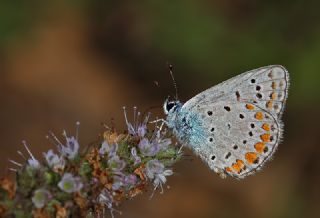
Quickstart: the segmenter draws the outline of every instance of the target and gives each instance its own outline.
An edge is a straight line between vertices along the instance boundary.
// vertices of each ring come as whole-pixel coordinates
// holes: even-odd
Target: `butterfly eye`
[[[173,102],[168,102],[166,106],[166,110],[169,112],[173,107],[175,107],[176,104]]]

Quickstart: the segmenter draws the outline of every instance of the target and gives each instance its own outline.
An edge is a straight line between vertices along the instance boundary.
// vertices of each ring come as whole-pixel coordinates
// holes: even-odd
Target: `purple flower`
[[[113,180],[112,189],[115,190],[119,190],[124,184],[124,174],[120,173],[117,173],[119,174],[113,176]]]
[[[159,126],[157,125],[158,121],[154,122],[155,123],[155,128],[156,130],[153,135],[147,138],[146,137],[147,130],[147,126],[150,115],[150,113],[148,113],[148,115],[144,117],[143,121],[139,121],[140,113],[141,112],[137,112],[137,108],[135,106],[134,108],[133,119],[133,123],[130,123],[127,118],[127,114],[124,106],[124,114],[129,134],[140,138],[141,139],[138,146],[141,152],[144,156],[155,156],[159,151],[167,149],[168,146],[172,143],[170,138],[164,138],[166,134],[164,130],[163,132],[162,130],[164,123],[164,122]],[[133,154],[134,151],[132,149],[131,153],[132,153],[135,160],[136,160],[136,155]]]
[[[116,155],[116,153],[118,149],[118,145],[119,144],[115,143],[111,145],[109,145],[107,141],[104,141],[101,146],[99,150],[99,154],[102,155],[106,155],[104,154],[108,153],[108,156],[111,157],[115,155]]]
[[[171,143],[172,145],[172,142],[170,138],[166,138],[164,139],[158,140],[158,145],[159,143],[160,150],[166,150]]]
[[[114,218],[114,214],[113,213],[114,211],[119,213],[121,216],[121,212],[114,209],[113,206],[113,196],[111,192],[109,190],[105,189],[104,189],[99,195],[97,199],[98,203],[99,203],[105,206],[110,210],[111,216],[113,218]],[[104,210],[103,213],[104,214]],[[102,216],[104,217],[104,215]],[[99,215],[98,217],[100,217]]]
[[[139,164],[141,162],[141,158],[137,155],[137,151],[135,147],[134,146],[131,150],[131,154],[133,159],[134,159],[134,165]]]
[[[67,138],[66,133],[64,133],[66,138],[66,146],[61,145],[60,147],[60,151],[62,155],[67,157],[68,159],[72,160],[76,158],[78,154],[79,150],[79,144],[76,138],[72,136],[73,137],[68,137]]]
[[[150,142],[147,138],[142,138],[138,145],[138,146],[141,152],[144,156],[155,156],[160,150],[160,144],[154,141]]]
[[[124,179],[124,186],[129,186],[129,187],[133,186],[137,183],[138,179],[137,181],[137,176],[133,174],[128,174],[130,175],[126,175]]]
[[[27,144],[26,141],[22,141],[22,142],[30,157],[27,161],[29,166],[33,169],[39,169],[41,165],[40,164],[38,160],[34,157]]]
[[[166,183],[166,176],[169,176],[173,174],[173,171],[169,169],[165,169],[164,165],[158,160],[157,159],[153,159],[153,160],[148,161],[146,165],[146,174],[149,179],[153,180],[153,183],[155,187],[155,190],[159,185],[162,189],[162,185]]]
[[[137,112],[137,107],[134,107],[134,111],[133,115],[134,119],[133,118],[133,123],[131,123],[128,121],[125,107],[123,107],[124,111],[125,120],[127,125],[128,133],[134,136],[137,136],[141,138],[144,137],[147,132],[147,125],[150,115],[150,113],[146,116],[142,122],[138,119],[140,119],[140,112]]]
[[[112,189],[114,190],[118,190],[122,187],[130,187],[134,186],[137,182],[138,181],[136,175],[132,174],[126,175],[122,173],[117,173],[117,174],[113,176],[113,182]]]
[[[65,163],[65,161],[63,157],[60,157],[56,154],[50,149],[47,153],[43,153],[44,156],[49,166],[49,167],[53,167],[55,169],[59,168],[60,169],[64,169]]]
[[[106,189],[105,189],[99,194],[98,198],[98,202],[106,206],[110,209],[112,208],[113,200],[113,198],[110,192]]]
[[[158,160],[156,159],[155,159],[148,161],[146,164],[146,174],[149,179],[154,179],[157,174],[159,174],[163,173],[164,169],[164,165]]]
[[[39,169],[40,168],[40,164],[38,160],[33,158],[29,158],[28,161],[27,160],[29,166],[34,169]]]
[[[62,178],[60,182],[58,183],[58,187],[62,190],[68,193],[70,193],[77,192],[81,190],[83,186],[83,182],[82,184],[80,177],[75,177],[70,173],[65,173]]]
[[[166,176],[171,176],[173,173],[174,172],[170,169],[166,169],[168,170],[165,170],[161,173],[155,175],[155,178],[153,183],[154,183],[155,188],[156,188],[160,185],[162,188],[162,184],[165,184],[167,179],[166,180]]]
[[[117,156],[116,155],[112,157],[108,160],[108,165],[111,169],[112,170],[116,172],[118,172],[122,170],[125,166],[125,164],[126,166],[125,161],[122,160]]]
[[[157,131],[157,132],[154,138],[149,141],[150,140],[146,138],[142,138],[139,143],[138,146],[141,152],[144,156],[154,156],[160,151],[167,149],[168,147],[172,142],[170,138],[162,138],[161,135],[160,131]]]
[[[142,138],[143,137],[144,137],[147,132],[147,125],[146,125],[148,121],[148,116],[147,119],[145,121],[138,125],[137,130],[137,132],[136,130],[138,136]]]
[[[45,204],[50,200],[51,196],[50,192],[44,189],[37,189],[34,193],[32,199],[32,201],[36,208],[40,208],[44,207]]]

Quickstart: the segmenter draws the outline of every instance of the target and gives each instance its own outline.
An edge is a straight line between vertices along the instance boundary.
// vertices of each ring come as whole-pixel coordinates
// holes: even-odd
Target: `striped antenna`
[[[169,70],[173,83],[175,90],[175,100],[178,100],[178,90],[177,86],[173,73],[173,65],[169,63],[168,62],[168,66]]]

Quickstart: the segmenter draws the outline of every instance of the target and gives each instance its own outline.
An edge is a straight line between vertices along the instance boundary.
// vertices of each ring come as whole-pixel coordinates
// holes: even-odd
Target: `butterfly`
[[[283,125],[281,121],[281,117],[284,110],[289,88],[289,75],[287,70],[283,66],[277,65],[272,65],[259,68],[243,73],[204,91],[189,100],[185,104],[177,100],[165,100],[163,107],[166,118],[165,122],[180,143],[190,148],[215,172],[224,178],[228,175],[235,178],[240,179],[254,173],[263,167],[267,161],[271,159],[281,141],[283,130]]]

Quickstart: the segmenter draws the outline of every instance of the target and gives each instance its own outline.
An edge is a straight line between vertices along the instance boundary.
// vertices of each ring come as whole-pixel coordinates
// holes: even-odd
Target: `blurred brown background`
[[[9,158],[19,160],[16,150],[22,150],[21,140],[27,140],[37,157],[53,146],[45,139],[48,129],[60,134],[64,128],[73,134],[76,120],[81,120],[80,141],[83,146],[96,139],[101,130],[100,122],[109,122],[112,117],[120,130],[124,128],[122,105],[129,107],[136,105],[142,110],[155,105],[161,105],[166,96],[173,93],[172,82],[166,67],[166,61],[173,62],[181,100],[185,101],[204,89],[245,71],[271,64],[281,64],[287,67],[291,76],[291,84],[286,111],[284,115],[285,137],[273,161],[267,164],[263,171],[244,180],[236,181],[230,178],[223,180],[213,173],[193,155],[191,161],[185,160],[176,165],[175,174],[168,181],[169,188],[164,195],[156,194],[152,200],[148,200],[150,192],[122,205],[123,217],[231,217],[316,217],[320,215],[320,158],[319,128],[320,84],[320,17],[318,1],[291,0],[277,1],[240,0],[156,1],[101,1],[97,0],[65,1],[0,1],[0,136],[1,140],[0,155],[1,177],[5,172]],[[153,114],[161,114],[161,108],[153,110]],[[158,88],[154,81],[160,83]]]

